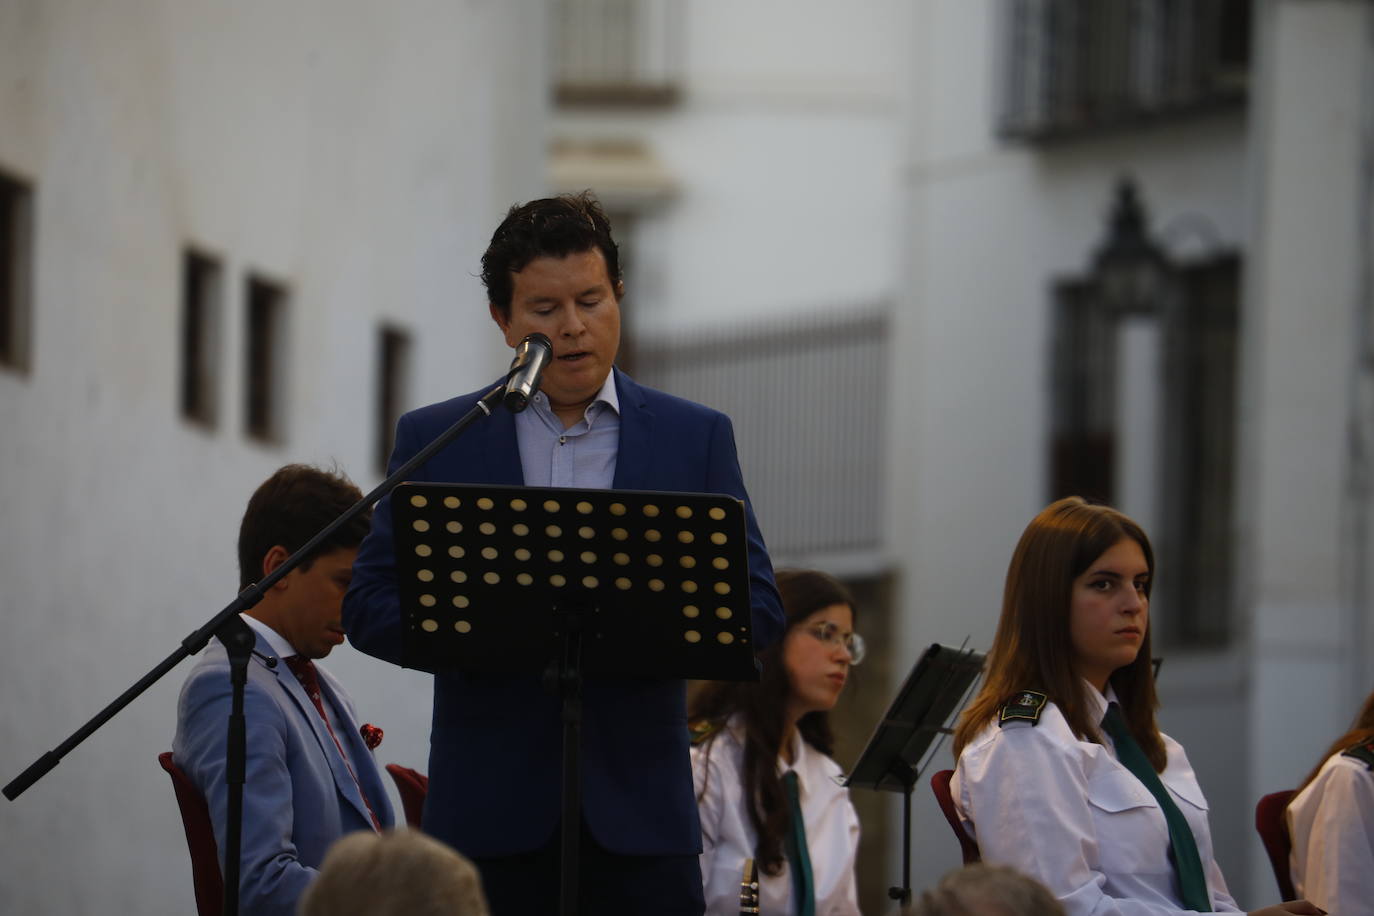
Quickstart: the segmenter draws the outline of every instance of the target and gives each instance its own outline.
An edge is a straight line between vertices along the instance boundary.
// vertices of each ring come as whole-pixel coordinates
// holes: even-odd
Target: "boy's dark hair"
[[[561,258],[595,249],[600,250],[605,260],[608,279],[618,296],[622,279],[618,248],[612,237],[611,226],[599,203],[589,190],[579,194],[540,199],[512,207],[494,233],[482,260],[482,280],[487,290],[488,302],[509,318],[513,288],[512,274],[520,272],[532,261],[541,257]]]
[[[301,464],[290,464],[281,468],[259,486],[250,499],[240,526],[238,550],[241,589],[261,578],[263,557],[276,545],[293,553],[349,507],[362,498],[362,492],[344,475]],[[307,570],[316,556],[338,549],[357,547],[371,528],[371,508],[351,520],[320,545],[298,568]]]

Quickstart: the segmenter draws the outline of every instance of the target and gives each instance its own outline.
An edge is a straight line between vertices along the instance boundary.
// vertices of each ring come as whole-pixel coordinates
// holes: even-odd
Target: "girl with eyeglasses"
[[[854,632],[855,612],[849,592],[830,575],[813,570],[779,570],[775,576],[788,622],[783,641],[758,654],[764,670],[758,683],[712,682],[701,687],[688,706],[693,732],[692,763],[703,835],[702,872],[708,915],[746,912],[751,902],[767,914],[858,914],[854,866],[860,827],[847,790],[837,783],[842,771],[830,757],[834,742],[828,719],[854,665],[863,659],[863,640]]]
[[[1137,523],[1114,509],[1071,497],[1054,502],[1031,521],[1015,548],[1007,574],[1001,616],[988,659],[986,680],[957,725],[953,744],[958,766],[950,788],[965,825],[976,838],[984,861],[1015,868],[1047,885],[1070,916],[1173,916],[1197,912],[1239,912],[1213,856],[1207,803],[1182,746],[1158,730],[1150,645],[1149,600],[1155,560],[1147,537]],[[1304,900],[1258,910],[1266,916],[1321,913]]]

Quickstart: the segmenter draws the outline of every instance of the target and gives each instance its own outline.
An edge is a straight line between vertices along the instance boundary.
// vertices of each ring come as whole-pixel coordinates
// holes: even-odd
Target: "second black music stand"
[[[562,909],[570,915],[576,908],[581,814],[581,689],[584,676],[758,680],[750,613],[746,522],[743,502],[728,495],[411,483],[398,487],[392,495],[398,580],[404,627],[404,655],[407,666],[470,672],[542,674],[561,696],[563,709]]]
[[[904,793],[902,886],[889,888],[889,897],[905,905],[910,902],[911,794],[923,770],[919,763],[936,736],[951,733],[946,724],[959,709],[982,670],[986,656],[975,651],[933,644],[920,657],[898,691],[846,780],[847,786]]]

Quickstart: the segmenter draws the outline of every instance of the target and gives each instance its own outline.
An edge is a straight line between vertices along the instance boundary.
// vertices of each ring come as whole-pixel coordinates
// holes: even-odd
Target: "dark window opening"
[[[0,173],[0,366],[25,374],[31,370],[31,289],[33,218],[33,191],[27,184]]]
[[[396,425],[405,407],[410,369],[411,337],[407,332],[393,327],[382,327],[379,336],[378,369],[376,402],[377,406],[377,421],[374,456],[377,471],[384,474],[393,449]]]
[[[286,293],[283,287],[257,277],[249,277],[246,294],[247,326],[245,372],[245,432],[250,438],[271,443],[282,442],[284,432],[283,425],[282,392],[284,388],[284,348],[286,309]]]
[[[200,425],[213,428],[217,420],[220,308],[222,289],[222,268],[215,259],[189,249],[183,256],[181,327],[181,364],[180,409],[183,416]]]

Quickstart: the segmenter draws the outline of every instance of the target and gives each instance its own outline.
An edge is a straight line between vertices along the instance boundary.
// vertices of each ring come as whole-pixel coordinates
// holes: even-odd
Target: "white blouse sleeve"
[[[1310,825],[1294,825],[1306,831],[1303,836],[1294,835],[1294,846],[1305,845],[1306,863],[1293,873],[1295,886],[1302,896],[1331,913],[1354,913],[1366,911],[1374,899],[1374,775],[1362,765],[1353,766],[1337,760],[1337,765],[1328,763],[1308,791],[1319,790],[1321,794],[1311,814]]]
[[[723,785],[724,776],[718,761],[708,752],[714,741],[702,746],[692,746],[690,753],[695,793],[698,800],[698,810],[702,834],[703,852],[701,858],[702,871],[705,875],[719,838],[724,801]]]
[[[1145,810],[1153,805],[1147,791],[1130,773],[1114,768],[1091,768],[1083,744],[1058,742],[1043,725],[1006,727],[993,740],[965,748],[958,764],[956,801],[962,815],[972,823],[984,861],[1012,866],[1044,884],[1072,916],[1176,916],[1187,911],[1158,900],[1108,895],[1108,874],[1128,874],[1140,868],[1143,843],[1129,831],[1144,824]],[[1112,823],[1112,836],[1099,832],[1099,823]],[[1209,861],[1208,875],[1220,877],[1214,863]]]
[[[856,916],[860,913],[855,873],[860,830],[857,814],[846,789],[844,797],[844,817],[846,826],[845,847],[847,853],[842,870],[841,883],[835,901],[829,905],[829,909],[817,909],[826,916]]]

